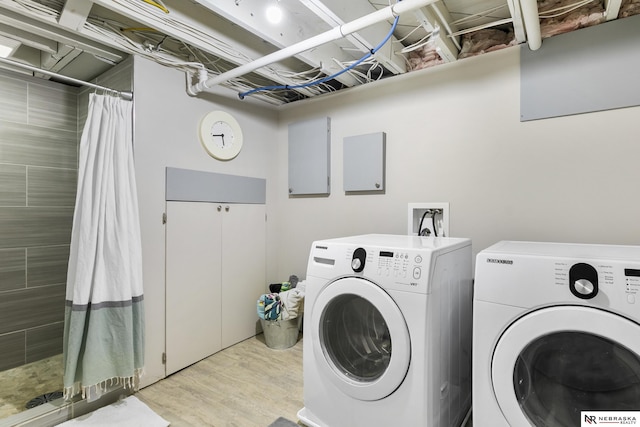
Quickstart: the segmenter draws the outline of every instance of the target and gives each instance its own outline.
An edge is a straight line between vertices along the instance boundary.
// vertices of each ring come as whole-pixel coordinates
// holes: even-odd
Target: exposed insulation
[[[581,0],[538,0],[538,8],[542,38],[547,38],[556,35],[599,24],[605,21],[604,0],[594,0],[579,7]],[[487,28],[463,35],[461,39],[461,50],[457,58],[461,59],[517,45],[514,35],[513,30],[503,30],[491,28]],[[445,62],[438,54],[432,44],[428,44],[408,54],[409,67],[411,71],[431,67]],[[618,18],[622,18],[634,15],[640,14],[640,0],[623,0],[621,6]]]
[[[461,50],[458,57],[460,59],[478,55],[516,45],[517,43],[515,39],[513,31],[505,31],[497,29],[484,29],[463,35]]]
[[[575,5],[577,0],[542,0],[538,2],[538,8],[540,19],[540,26],[542,39],[601,23],[605,21],[605,10],[602,1],[593,1],[583,6],[565,13],[558,9],[565,7],[567,11],[570,10],[572,5]]]
[[[631,16],[640,14],[640,0],[623,0],[618,17],[619,18],[623,18]]]
[[[408,60],[410,70],[413,71],[426,68],[440,64],[445,62],[436,51],[435,47],[430,43],[421,48],[414,51],[410,52]]]

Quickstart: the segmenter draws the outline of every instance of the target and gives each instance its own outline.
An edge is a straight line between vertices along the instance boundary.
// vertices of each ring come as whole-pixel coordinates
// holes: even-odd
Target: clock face
[[[222,111],[212,111],[203,118],[200,124],[200,139],[206,151],[213,157],[222,160],[230,160],[238,155],[242,147],[242,132],[238,123],[230,114]]]
[[[218,121],[212,124],[211,131],[211,135],[214,141],[219,148],[223,150],[228,149],[234,145],[234,132],[231,126],[227,123],[223,121]]]

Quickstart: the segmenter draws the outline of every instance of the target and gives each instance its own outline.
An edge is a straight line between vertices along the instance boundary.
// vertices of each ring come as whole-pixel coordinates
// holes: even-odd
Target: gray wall
[[[0,350],[0,371],[62,353],[63,321],[67,266],[77,180],[78,148],[82,130],[86,118],[90,89],[73,87],[0,70]],[[93,81],[99,84],[119,90],[132,90],[132,60],[126,60]]]
[[[0,349],[0,371],[61,353],[62,343],[66,273],[77,177],[77,150],[79,137],[77,114],[77,89],[8,72],[0,72]]]
[[[500,240],[523,240],[607,244],[640,244],[640,202],[636,196],[640,180],[638,130],[639,106],[520,123],[520,47],[502,50],[340,91],[332,95],[285,105],[279,109],[277,206],[278,242],[267,242],[277,253],[280,276],[292,273],[304,278],[312,240],[366,233],[407,234],[407,204],[419,202],[450,202],[450,236],[472,238],[474,254]],[[332,194],[321,198],[290,198],[287,189],[287,127],[291,123],[327,115],[331,117]],[[384,194],[345,194],[343,190],[343,141],[345,137],[386,131],[386,181]]]

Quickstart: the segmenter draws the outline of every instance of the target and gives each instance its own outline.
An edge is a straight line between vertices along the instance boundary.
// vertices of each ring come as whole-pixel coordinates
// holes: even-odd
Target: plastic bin
[[[270,349],[286,349],[295,345],[298,341],[299,327],[299,323],[300,317],[287,320],[268,320],[260,319],[266,344]]]

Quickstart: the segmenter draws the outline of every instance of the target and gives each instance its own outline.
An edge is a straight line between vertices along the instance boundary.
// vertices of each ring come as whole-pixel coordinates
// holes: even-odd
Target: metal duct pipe
[[[541,47],[542,41],[540,26],[537,0],[520,0],[520,2],[527,40],[530,49],[534,51],[539,49]]]
[[[403,13],[412,11],[429,4],[434,3],[439,0],[404,0],[397,3],[332,29],[326,32],[310,38],[248,63],[237,67],[207,80],[198,82],[189,89],[188,93],[195,94],[232,79],[249,73],[267,65],[286,59],[308,50],[338,39],[363,29],[369,26],[389,19],[393,19]]]

